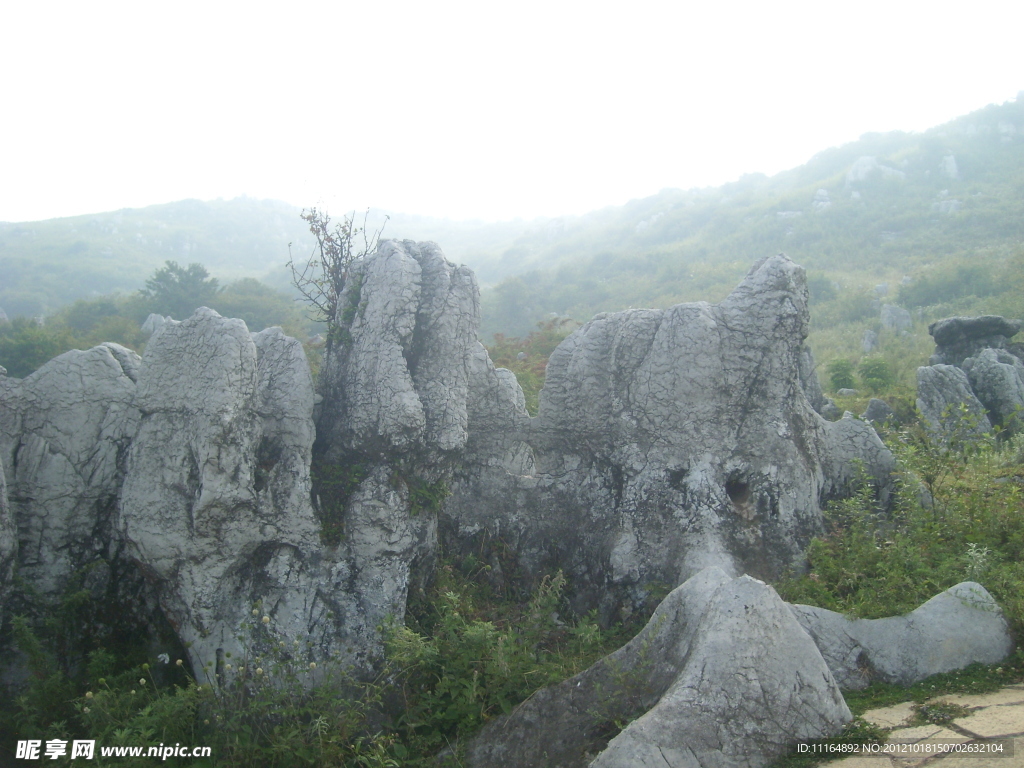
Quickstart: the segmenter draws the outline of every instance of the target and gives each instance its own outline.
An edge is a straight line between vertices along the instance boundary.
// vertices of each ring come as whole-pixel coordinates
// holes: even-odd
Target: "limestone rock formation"
[[[963,582],[937,595],[907,615],[873,620],[853,619],[825,609],[800,605],[791,606],[794,615],[812,637],[840,686],[846,689],[860,689],[876,681],[905,685],[910,685],[932,675],[956,670],[976,662],[991,664],[1001,661],[1014,648],[1008,625],[995,601],[981,585],[973,582]]]
[[[932,429],[948,438],[952,431],[967,431],[976,435],[986,433],[993,424],[1003,427],[1015,427],[1018,414],[1024,407],[1024,366],[1019,345],[1008,342],[1024,325],[1023,320],[1011,320],[998,316],[952,317],[932,323],[928,328],[938,347],[931,359],[932,366],[918,368],[918,408]],[[963,423],[963,419],[954,418],[942,424],[942,414],[949,409],[955,417],[963,404],[975,425]]]
[[[6,603],[17,555],[17,528],[13,517],[10,513],[8,501],[6,480],[2,462],[0,462],[0,627],[3,622],[3,610]]]
[[[530,419],[509,412],[498,436],[489,419],[470,425],[470,450],[455,477],[444,520],[446,535],[454,547],[479,548],[496,539],[515,552],[521,573],[534,575],[560,566],[571,576],[577,608],[600,607],[604,616],[643,601],[651,582],[675,586],[707,565],[717,565],[730,572],[770,576],[797,561],[810,537],[822,529],[821,502],[847,491],[862,460],[884,488],[894,462],[869,425],[854,420],[826,423],[812,409],[801,382],[801,356],[808,320],[805,272],[782,255],[759,262],[722,304],[684,304],[665,310],[635,310],[598,316],[563,341],[550,357],[538,417]],[[503,458],[511,447],[525,444],[532,450],[535,469],[512,470]]]
[[[930,361],[932,365],[943,364],[961,366],[964,360],[987,348],[1001,349],[1006,347],[1009,339],[1017,333],[1024,325],[1024,321],[988,315],[977,317],[951,317],[932,323],[928,329],[935,341],[937,348]]]
[[[836,684],[817,649],[773,589],[749,577],[730,578],[718,568],[709,568],[688,579],[662,602],[642,632],[622,648],[570,680],[537,692],[507,717],[492,721],[468,747],[467,764],[476,768],[527,768],[538,765],[579,766],[688,766],[765,765],[799,740],[819,738],[835,733],[852,718]],[[615,722],[638,717],[608,741]]]
[[[939,364],[917,368],[917,407],[926,423],[935,434],[949,438],[955,435],[963,436],[984,434],[991,429],[991,424],[980,401],[975,397],[966,374],[961,369],[951,365]],[[961,418],[960,407],[966,408],[967,421]]]
[[[324,408],[318,425],[323,443],[331,446],[331,455],[387,456],[402,452],[415,454],[420,464],[432,464],[464,447],[467,437],[468,360],[479,325],[479,292],[471,270],[450,264],[434,243],[383,241],[376,254],[355,266],[340,302],[337,337],[324,367]]]
[[[988,348],[981,351],[976,356],[965,359],[962,366],[966,374],[973,392],[988,412],[990,420],[1003,426],[1007,426],[1024,411],[1024,363],[1018,358],[1005,350]]]
[[[86,351],[72,350],[52,360],[23,380],[4,378],[0,383],[0,452],[7,481],[7,491],[20,542],[18,557],[20,575],[43,597],[53,597],[69,586],[69,578],[86,564],[106,556],[123,474],[123,459],[139,419],[134,403],[138,355],[118,345],[105,344]]]
[[[726,301],[601,315],[567,338],[551,357],[538,417],[530,418],[514,375],[493,365],[476,338],[480,303],[473,273],[448,263],[434,244],[387,241],[353,269],[340,304],[322,371],[318,422],[313,419],[316,396],[301,345],[275,328],[251,335],[243,323],[202,308],[181,323],[168,319],[152,335],[142,359],[115,344],[63,355],[23,381],[0,378],[0,449],[11,514],[0,505],[0,579],[16,551],[20,572],[37,591],[55,596],[88,563],[100,563],[108,585],[127,584],[173,626],[196,671],[226,672],[225,659],[245,642],[301,639],[311,661],[334,655],[368,673],[380,652],[379,624],[389,615],[401,621],[410,589],[430,575],[441,524],[452,548],[490,553],[494,578],[525,582],[559,567],[566,570],[576,608],[599,607],[605,620],[643,604],[655,583],[672,587],[711,564],[728,573],[773,574],[800,560],[804,546],[821,528],[821,503],[849,491],[862,464],[874,478],[884,503],[892,459],[869,425],[851,418],[827,423],[813,410],[813,362],[804,348],[808,317],[804,271],[782,255],[759,262]],[[769,616],[776,609],[751,596]],[[494,559],[498,546],[513,559]]]

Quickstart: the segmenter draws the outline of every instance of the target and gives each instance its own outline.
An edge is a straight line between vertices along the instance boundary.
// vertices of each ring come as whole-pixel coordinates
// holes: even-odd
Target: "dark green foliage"
[[[839,295],[834,283],[829,277],[821,273],[809,273],[807,278],[810,304],[813,306],[820,303],[836,299]]]
[[[563,623],[558,617],[565,580],[561,572],[543,579],[526,605],[495,599],[480,578],[488,568],[474,561],[459,565],[449,562],[442,565],[430,601],[410,607],[409,626],[389,628],[388,655],[397,668],[404,710],[396,722],[410,765],[426,765],[436,752],[465,738],[495,715],[506,714],[535,690],[580,672],[622,640],[600,630],[591,616],[576,623]]]
[[[20,378],[27,376],[44,363],[61,353],[75,347],[75,338],[68,330],[45,325],[32,318],[20,317],[8,322],[0,322],[0,364],[6,368],[10,376]]]
[[[968,297],[986,297],[998,292],[1000,288],[996,275],[988,264],[946,264],[923,273],[915,280],[909,284],[901,286],[899,293],[899,301],[904,307],[913,308],[940,304]]]
[[[887,361],[880,357],[869,357],[862,360],[858,366],[858,373],[866,388],[873,393],[877,394],[890,387],[895,383],[895,377]]]
[[[840,358],[832,361],[828,364],[827,369],[832,390],[835,391],[845,388],[853,388],[855,385],[853,370],[853,365],[849,360]]]
[[[451,493],[448,483],[444,479],[431,483],[415,477],[407,477],[405,481],[409,494],[410,514],[415,516],[423,512],[435,515],[439,512],[444,501]]]
[[[303,340],[308,333],[308,325],[295,301],[283,293],[253,278],[244,278],[229,285],[214,297],[207,305],[225,317],[243,319],[251,332],[257,332],[272,326],[279,326],[289,335]]]
[[[187,319],[199,306],[212,306],[221,290],[217,280],[209,276],[209,272],[200,263],[192,263],[187,268],[179,266],[175,261],[167,261],[164,267],[156,271],[153,276],[146,280],[146,288],[140,292],[149,302],[151,311],[180,320]]]
[[[785,599],[870,618],[906,613],[957,582],[969,579],[981,582],[1000,603],[1017,634],[1024,629],[1024,487],[1020,481],[1019,438],[1001,447],[989,441],[956,444],[935,442],[920,430],[910,429],[898,433],[890,444],[901,464],[901,487],[896,508],[891,513],[879,510],[868,485],[849,499],[832,503],[827,510],[829,534],[813,541],[807,552],[809,573],[783,581],[776,587]],[[922,495],[918,479],[925,485],[929,493]]]
[[[344,516],[349,499],[368,474],[366,466],[360,463],[335,464],[327,462],[321,458],[314,458],[311,468],[312,490],[315,510],[321,523],[321,539],[326,545],[335,546],[344,538]]]
[[[359,682],[335,662],[308,663],[305,644],[288,638],[273,637],[254,621],[247,626],[249,649],[257,643],[270,649],[262,654],[250,649],[240,660],[226,656],[231,682],[215,687],[213,669],[199,670],[198,680],[187,675],[182,658],[165,662],[155,658],[133,667],[124,660],[101,651],[95,653],[84,678],[74,681],[58,670],[32,663],[35,675],[21,695],[4,707],[0,747],[12,755],[15,739],[88,738],[98,743],[92,765],[146,767],[154,758],[102,758],[99,747],[154,747],[164,744],[210,747],[210,759],[168,758],[163,764],[174,766],[219,766],[230,768],[313,766],[344,768],[396,768],[399,764],[391,754],[394,738],[369,727],[368,717],[379,710],[382,686],[374,682]],[[19,645],[32,659],[48,657],[44,645],[23,622],[15,621]]]

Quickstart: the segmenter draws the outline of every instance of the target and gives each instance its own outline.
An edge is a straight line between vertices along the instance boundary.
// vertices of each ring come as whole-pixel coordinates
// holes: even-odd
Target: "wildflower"
[[[270,618],[268,615],[264,615],[262,619],[262,623],[266,625],[270,623]]]
[[[135,695],[136,694],[136,690],[134,689],[133,688],[130,692],[131,695]]]
[[[176,663],[176,666],[181,667],[183,666],[183,660],[181,659],[177,659],[175,663]]]
[[[145,678],[140,678],[139,682],[141,686],[146,684],[146,682]]]
[[[315,670],[317,666],[316,663],[317,662],[310,662],[309,667],[311,670]]]
[[[255,671],[257,675],[257,676],[261,676],[264,674],[264,670],[260,667],[258,667]]]
[[[204,725],[209,725],[210,723],[209,719],[204,719]]]
[[[225,664],[225,669],[230,671],[232,669],[232,665],[230,663],[226,663],[228,664]]]
[[[91,699],[93,698],[93,694],[91,691],[87,691],[83,696],[87,699]]]
[[[282,640],[279,644],[281,648],[285,648],[286,646],[286,642]]]
[[[82,712],[86,714],[90,713],[90,711],[91,711],[89,707],[83,707]]]
[[[258,608],[253,608],[252,610],[252,614],[253,616],[257,616],[259,615],[259,611]]]

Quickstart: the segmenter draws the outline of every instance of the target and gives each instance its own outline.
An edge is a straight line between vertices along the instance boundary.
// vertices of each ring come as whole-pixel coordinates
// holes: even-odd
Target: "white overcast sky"
[[[660,188],[720,185],[749,172],[772,173],[801,164],[822,149],[851,141],[867,131],[922,130],[993,102],[1002,104],[1024,89],[1024,2],[713,2],[380,2],[80,2],[9,2],[0,3],[0,221],[23,221],[149,205],[186,198],[272,197],[301,206],[325,204],[333,211],[370,207],[460,219],[503,219],[580,213],[659,192]]]

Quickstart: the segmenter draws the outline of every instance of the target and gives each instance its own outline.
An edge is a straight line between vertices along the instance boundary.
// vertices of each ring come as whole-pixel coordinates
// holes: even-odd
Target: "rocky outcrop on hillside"
[[[344,293],[323,373],[319,422],[313,430],[315,395],[299,343],[272,329],[252,336],[243,324],[202,308],[185,322],[168,321],[155,330],[142,360],[115,345],[63,356],[26,381],[7,383],[4,457],[20,532],[22,573],[53,593],[87,557],[75,547],[114,548],[139,568],[198,668],[238,650],[237,636],[255,609],[263,632],[307,639],[316,655],[351,648],[352,660],[367,666],[379,645],[375,628],[387,614],[401,619],[410,585],[430,576],[440,510],[453,547],[503,546],[504,560],[491,556],[499,580],[502,562],[526,577],[561,567],[570,577],[578,608],[600,606],[606,618],[644,602],[653,582],[673,587],[707,565],[768,576],[798,562],[806,542],[821,529],[821,503],[848,491],[863,463],[884,495],[892,460],[869,426],[850,418],[826,423],[808,403],[807,298],[803,271],[783,256],[763,260],[724,302],[599,316],[565,340],[551,357],[539,417],[529,418],[515,377],[494,367],[474,337],[480,313],[473,274],[449,264],[434,245],[388,241],[355,268]]]
[[[931,365],[918,368],[917,407],[932,431],[948,439],[987,433],[994,425],[1013,429],[1024,408],[1024,367],[1020,345],[1011,343],[1010,339],[1024,326],[1024,320],[1010,320],[997,316],[953,317],[930,324],[929,331],[936,343],[936,351],[931,358]]]
[[[665,310],[634,310],[597,317],[563,341],[550,357],[538,417],[529,419],[509,403],[504,423],[495,431],[494,420],[470,419],[470,448],[455,478],[443,521],[452,546],[487,550],[489,542],[514,552],[519,572],[530,575],[561,567],[572,579],[578,608],[600,607],[604,616],[640,604],[654,582],[673,587],[706,566],[716,565],[730,572],[771,576],[798,562],[805,544],[822,529],[821,502],[848,491],[862,461],[884,494],[894,462],[869,425],[853,419],[825,422],[808,403],[803,346],[808,320],[804,271],[782,255],[760,261],[722,304],[684,304]],[[524,469],[509,467],[510,452]]]

